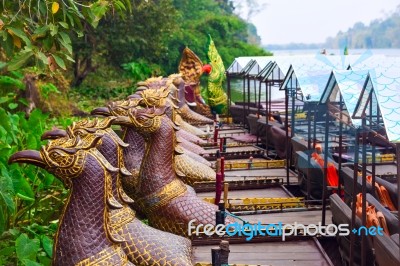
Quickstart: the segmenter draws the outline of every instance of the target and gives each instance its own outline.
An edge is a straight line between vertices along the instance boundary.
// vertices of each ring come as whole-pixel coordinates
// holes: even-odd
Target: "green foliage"
[[[139,62],[132,62],[124,64],[122,64],[122,68],[127,71],[129,76],[133,79],[137,81],[145,80],[146,79],[150,77],[152,73],[152,72],[151,68],[144,62],[143,61]]]
[[[71,89],[68,93],[69,100],[76,103],[78,108],[86,112],[90,112],[94,108],[98,106],[103,106],[108,101],[122,99],[135,92],[135,85],[137,80],[133,79],[130,73],[121,69],[118,72],[115,68],[108,66],[102,60],[98,62],[102,65],[100,66],[95,73],[90,73],[83,84],[78,87]]]
[[[105,57],[116,67],[120,67],[121,64],[133,62],[148,63],[159,63],[159,59],[167,54],[169,49],[164,39],[168,39],[178,28],[177,19],[178,12],[169,0],[149,1],[135,0],[132,3],[132,14],[123,19],[117,16],[104,19],[96,30],[96,34],[101,38],[98,48],[105,49]]]
[[[25,84],[23,81],[23,72],[19,71],[12,71],[7,73],[9,74],[0,75],[0,88],[1,93],[0,102],[0,106],[8,110],[21,110],[21,108],[28,105],[27,99],[20,97],[21,91],[25,90]],[[50,95],[57,94],[61,94],[58,88],[51,82],[39,82],[38,86],[40,90],[39,91],[41,97],[44,101],[48,101]]]
[[[85,25],[96,27],[101,19],[108,13],[113,12],[123,13],[131,9],[131,5],[130,0],[105,0],[89,1],[67,0],[63,1],[51,0],[33,0],[29,1],[2,1],[0,8],[1,13],[0,18],[0,44],[9,59],[6,65],[9,71],[19,69],[28,64],[33,64],[41,68],[50,67],[50,69],[55,68],[54,64],[65,70],[66,69],[65,60],[72,61],[72,46],[70,34],[81,37],[84,35]]]
[[[21,80],[14,78],[13,78],[9,76],[0,76],[0,85],[5,86],[10,86],[15,87],[19,89],[24,89],[25,85],[24,84]]]
[[[31,113],[29,119],[25,119],[25,112],[11,113],[0,107],[0,244],[0,265],[18,261],[25,265],[35,265],[39,263],[49,266],[52,254],[51,250],[53,236],[58,224],[50,221],[57,221],[67,193],[62,184],[46,171],[31,165],[20,165],[16,164],[8,165],[8,158],[17,151],[27,149],[39,150],[44,143],[40,140],[40,136],[44,131],[49,129],[55,124],[62,124],[62,119],[51,119],[37,108]]]
[[[75,55],[81,58],[92,57],[96,70],[108,67],[109,71],[119,72],[121,64],[125,69],[131,65],[131,71],[134,76],[139,76],[133,69],[141,69],[137,66],[130,63],[132,62],[150,65],[153,70],[153,75],[176,73],[183,48],[188,45],[202,60],[206,61],[206,45],[208,33],[212,35],[226,67],[238,56],[254,55],[269,55],[266,51],[257,45],[259,38],[254,25],[249,24],[233,13],[232,1],[226,0],[217,1],[211,0],[174,0],[146,1],[132,0],[132,15],[123,19],[118,16],[108,17],[101,21],[98,27],[87,33],[87,38],[73,40],[73,47]],[[84,82],[84,87],[91,86],[92,80]],[[155,67],[161,70],[154,73]]]
[[[18,259],[22,261],[27,260],[31,260],[29,261],[35,260],[36,255],[40,247],[40,243],[39,239],[30,239],[26,234],[22,234],[16,239],[15,244],[16,248],[16,252]]]
[[[230,1],[195,0],[191,1],[187,0],[174,0],[174,4],[179,12],[178,21],[180,27],[167,41],[170,50],[168,58],[162,58],[162,64],[169,73],[176,71],[181,55],[182,50],[186,45],[195,52],[201,60],[206,61],[206,46],[208,33],[211,35],[222,58],[226,68],[232,63],[235,57],[250,55],[254,56],[271,55],[256,44],[249,44],[260,38],[256,37],[256,30],[250,26],[247,22],[232,13]]]
[[[42,94],[45,99],[48,99],[50,93],[56,93],[60,94],[61,93],[55,85],[51,83],[47,83],[39,85]]]
[[[132,0],[32,0],[28,1],[0,1],[0,61],[0,66],[3,70],[0,77],[0,265],[51,265],[53,238],[67,193],[60,181],[46,171],[31,165],[8,165],[8,158],[17,151],[27,149],[39,150],[44,143],[40,139],[41,134],[55,125],[65,128],[78,118],[74,117],[55,117],[59,110],[76,106],[81,110],[90,111],[94,106],[104,105],[106,101],[120,99],[135,92],[135,82],[153,76],[176,73],[183,48],[187,45],[205,61],[207,35],[211,34],[226,67],[238,56],[269,54],[257,45],[258,37],[254,27],[233,14],[232,0],[162,0],[154,1]],[[51,112],[52,116],[36,108],[27,119],[25,113],[18,112],[29,103],[19,96],[25,88],[24,77],[28,71],[41,76],[36,83],[40,93],[40,100],[45,102],[41,108]],[[69,91],[69,82],[79,72],[86,80],[78,87]],[[54,68],[66,69],[65,75],[69,80],[60,75]],[[52,71],[51,75],[44,74],[48,68]],[[72,71],[68,62],[74,62]],[[27,69],[28,64],[36,67]]]
[[[8,110],[12,110],[16,109],[19,105],[23,106],[28,104],[25,99],[19,99],[16,101],[19,91],[25,90],[25,85],[22,80],[22,76],[20,72],[13,71],[6,75],[0,75],[0,87],[1,89],[0,106]]]
[[[0,264],[5,265],[15,264],[26,265],[51,265],[53,242],[52,238],[56,231],[58,223],[54,222],[47,226],[42,226],[35,223],[31,225],[22,227],[18,229],[11,229],[1,236],[0,249]]]

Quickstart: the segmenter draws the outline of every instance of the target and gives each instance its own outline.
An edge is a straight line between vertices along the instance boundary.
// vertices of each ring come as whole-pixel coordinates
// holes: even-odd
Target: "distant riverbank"
[[[400,56],[400,49],[369,49],[371,50],[363,49],[348,49],[349,56],[350,55],[360,55],[366,52],[366,51],[370,51],[374,54],[382,54],[388,56]],[[296,49],[294,50],[271,50],[271,52],[276,56],[289,55],[314,54],[320,54],[322,49]],[[333,49],[325,48],[327,54],[330,55],[330,54],[339,55],[343,54],[343,50],[337,49]]]

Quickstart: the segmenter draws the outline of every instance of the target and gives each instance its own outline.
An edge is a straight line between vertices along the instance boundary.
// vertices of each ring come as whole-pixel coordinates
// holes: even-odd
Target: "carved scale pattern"
[[[113,196],[124,206],[119,209],[115,209],[111,211],[110,221],[111,231],[115,235],[124,239],[122,246],[131,261],[139,265],[157,265],[161,266],[165,265],[170,266],[187,265],[191,265],[191,246],[190,241],[175,235],[157,230],[146,225],[136,219],[134,213],[123,201],[118,193],[119,179],[119,174],[113,173]],[[122,148],[114,138],[107,134],[104,135],[102,144],[99,147],[99,151],[104,154],[106,158],[110,160],[117,166],[123,167]],[[127,176],[122,177],[122,179],[126,178]],[[117,154],[120,156],[115,156]]]
[[[192,190],[187,190],[185,185],[176,178],[172,162],[174,159],[174,130],[170,121],[167,117],[163,116],[159,130],[144,135],[146,143],[146,150],[140,173],[140,191],[143,196],[139,200],[140,206],[149,219],[150,225],[162,230],[181,235],[187,236],[187,225],[190,220],[195,219],[200,223],[206,224],[207,223],[215,224],[215,212],[218,207],[202,200],[195,195]],[[151,194],[152,198],[163,198],[162,195],[165,194],[165,190],[172,192],[168,193],[169,201],[160,200],[161,203],[153,202],[146,196]]]
[[[182,129],[181,129],[176,132],[176,136],[187,140],[193,143],[199,144],[203,144],[207,143],[207,141],[203,139],[202,139],[197,136]]]
[[[178,145],[176,146],[180,148],[181,148],[184,154],[188,157],[189,157],[197,162],[205,165],[209,167],[213,166],[212,165],[211,162],[207,161],[205,158],[198,154],[183,148]]]
[[[183,119],[187,122],[191,124],[197,125],[204,124],[213,124],[213,120],[203,115],[193,111],[194,110],[191,110],[187,104],[184,104],[180,109],[181,115]]]
[[[75,133],[82,138],[90,139],[90,135],[95,136],[101,134],[103,136],[98,148],[101,154],[106,156],[102,157],[96,153],[96,158],[105,159],[114,166],[119,166],[120,172],[107,173],[106,178],[111,177],[109,189],[105,194],[110,194],[107,201],[109,209],[107,217],[107,227],[113,239],[120,239],[124,251],[128,256],[129,260],[139,265],[176,265],[191,265],[191,244],[187,239],[149,227],[135,218],[135,213],[125,203],[133,203],[122,191],[120,181],[120,176],[130,175],[124,167],[122,148],[127,146],[110,128],[93,130],[91,129],[96,129],[96,123],[88,123],[80,121],[68,129],[69,134],[73,137]],[[82,262],[82,264],[97,262],[101,264],[102,256],[95,255],[90,258]]]
[[[206,133],[200,129],[195,127],[191,125],[185,121],[183,120],[181,116],[177,114],[176,117],[176,123],[179,124],[180,128],[181,128],[188,132],[197,136],[202,136],[206,135]]]
[[[214,170],[208,166],[198,162],[189,157],[184,154],[176,154],[175,157],[175,164],[176,172],[179,178],[188,185],[192,185],[196,182],[207,181],[211,181],[215,180],[216,175]]]
[[[207,153],[205,149],[196,144],[190,142],[184,139],[180,138],[178,138],[177,141],[178,141],[178,145],[185,149],[197,154],[205,154]]]
[[[78,172],[74,171],[74,174],[68,182],[72,188],[63,211],[63,214],[60,220],[60,225],[55,238],[53,265],[133,265],[128,262],[126,255],[125,255],[107,230],[107,209],[105,193],[108,186],[105,176],[105,170],[107,166],[102,165],[98,160],[97,156],[92,156],[96,149],[90,149],[89,151],[79,150],[74,154],[68,153],[62,153],[63,147],[54,147],[54,143],[50,142],[47,146],[41,150],[42,157],[45,157],[49,172],[54,173],[58,178],[57,173],[66,174],[56,170],[57,161],[74,161],[75,163],[69,166],[75,169],[80,169]],[[60,160],[60,156],[71,158],[70,160]],[[63,180],[67,180],[68,176],[63,176]]]

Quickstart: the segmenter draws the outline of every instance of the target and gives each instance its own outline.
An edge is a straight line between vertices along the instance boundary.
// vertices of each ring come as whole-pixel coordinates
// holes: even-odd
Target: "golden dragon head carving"
[[[62,137],[49,141],[47,145],[43,146],[40,151],[32,150],[28,150],[20,151],[12,155],[9,159],[9,163],[26,163],[35,165],[45,169],[63,181],[66,187],[70,187],[71,185],[72,179],[77,177],[81,174],[84,167],[87,156],[90,154],[96,158],[107,170],[114,172],[119,169],[111,166],[107,160],[97,151],[96,146],[100,144],[102,134],[89,134],[82,138],[78,136],[73,138],[66,137]]]

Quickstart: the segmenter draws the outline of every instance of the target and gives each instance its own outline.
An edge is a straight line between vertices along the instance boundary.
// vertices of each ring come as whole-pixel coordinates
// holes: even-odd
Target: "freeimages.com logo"
[[[379,235],[383,236],[383,228],[378,226],[378,227],[373,226],[369,227],[362,226],[356,229],[350,230],[350,225],[346,224],[334,225],[336,224],[322,225],[320,221],[318,224],[310,224],[306,225],[295,222],[294,224],[284,224],[280,222],[276,224],[262,224],[259,222],[256,224],[240,224],[236,222],[226,225],[220,224],[216,226],[209,224],[201,224],[195,225],[195,220],[191,220],[188,225],[188,232],[189,236],[194,235],[199,236],[200,234],[204,234],[208,236],[216,235],[221,236],[227,235],[228,236],[245,236],[247,241],[251,241],[256,236],[260,236],[281,237],[284,242],[286,237],[299,235],[312,236],[320,235],[323,236],[336,236],[337,234],[341,236],[347,236],[352,233],[356,235],[368,235],[372,236]]]

